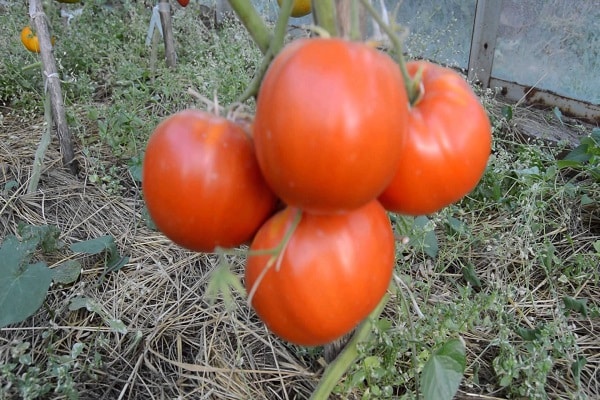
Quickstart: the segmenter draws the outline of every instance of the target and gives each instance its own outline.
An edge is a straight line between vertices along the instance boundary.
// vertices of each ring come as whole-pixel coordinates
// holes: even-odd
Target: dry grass
[[[43,128],[42,120],[20,121],[10,115],[4,119],[0,146],[0,189],[8,180],[16,180],[20,186],[0,201],[0,232],[2,237],[17,233],[17,225],[22,222],[34,225],[52,224],[59,227],[67,244],[108,234],[113,235],[122,254],[130,257],[128,265],[101,281],[102,261],[99,257],[77,256],[83,266],[81,278],[71,286],[53,286],[47,298],[48,307],[22,323],[0,330],[0,360],[8,360],[15,342],[31,342],[34,364],[45,365],[50,345],[54,354],[69,354],[75,342],[85,343],[85,349],[71,373],[81,399],[301,399],[309,397],[323,370],[320,353],[302,351],[269,335],[240,296],[230,307],[222,301],[211,302],[203,295],[211,273],[218,263],[215,256],[184,251],[145,225],[139,187],[125,172],[121,178],[129,190],[125,196],[112,195],[85,180],[85,169],[78,179],[60,169],[56,143],[49,150],[39,190],[33,194],[25,194],[37,141]],[[455,303],[459,297],[455,283],[460,273],[455,264],[440,265],[452,257],[473,262],[477,273],[491,288],[508,288],[499,300],[519,324],[532,328],[542,321],[563,320],[561,328],[575,333],[577,354],[566,352],[567,358],[556,360],[547,383],[547,393],[553,398],[571,398],[575,386],[569,368],[576,355],[585,355],[587,362],[582,371],[582,391],[590,398],[600,398],[600,320],[574,315],[565,318],[560,310],[562,293],[542,270],[531,275],[528,266],[536,255],[518,252],[534,245],[522,242],[537,240],[535,232],[528,231],[527,213],[499,211],[490,207],[461,217],[474,229],[473,236],[490,240],[446,244],[453,247],[435,264],[408,252],[400,270],[417,282],[427,282],[427,291],[415,284],[411,286],[412,295],[425,313],[441,305]],[[556,222],[556,227],[542,230],[543,237],[554,246],[561,259],[570,260],[589,249],[600,234],[598,209],[585,210],[573,202],[560,201],[555,209],[546,210],[545,218]],[[498,326],[475,327],[462,334],[467,344],[468,360],[467,379],[456,398],[464,399],[502,399],[506,393],[497,386],[491,365],[499,350],[494,344],[503,322],[497,321]],[[121,320],[127,328],[127,334],[112,332],[102,317],[84,309],[69,311],[69,302],[76,297],[86,297],[96,302],[107,316]],[[581,282],[574,282],[572,296],[584,298],[596,305],[600,303],[597,283],[583,276]],[[74,255],[65,250],[46,260],[51,267]],[[384,312],[389,319],[398,320],[398,307],[392,302]],[[231,257],[233,272],[241,275],[243,259]],[[517,117],[529,121],[539,120],[532,111],[524,110]],[[107,149],[100,158],[106,163],[116,162]],[[90,162],[79,153],[81,165],[90,169]],[[410,369],[410,356],[397,362]],[[479,384],[471,381],[477,365]],[[97,352],[102,363],[93,362]],[[514,134],[526,130],[513,127]]]

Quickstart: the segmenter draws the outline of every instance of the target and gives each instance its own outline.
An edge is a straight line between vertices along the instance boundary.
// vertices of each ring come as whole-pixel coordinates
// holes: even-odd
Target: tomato
[[[407,140],[401,149],[401,161],[395,177],[390,185],[378,199],[388,210],[409,215],[422,215],[435,212],[446,206],[459,200],[474,188],[484,173],[491,150],[491,125],[485,110],[471,88],[461,75],[451,69],[423,61],[408,62],[407,68],[411,77],[422,69],[422,97],[410,108]]]
[[[289,205],[318,213],[342,212],[360,207],[378,196],[388,186],[399,164],[399,149],[402,145],[406,131],[408,103],[401,74],[398,67],[390,57],[364,44],[337,39],[314,38],[294,41],[275,58],[265,75],[259,91],[254,126],[254,136],[258,161],[266,180],[278,196]]]
[[[40,51],[39,39],[33,32],[30,26],[25,26],[22,30],[20,36],[21,40],[23,44],[26,49],[32,52],[39,53]],[[51,37],[51,44],[54,45],[55,43],[55,37]]]
[[[292,225],[300,210],[289,206],[273,216],[259,230],[252,243],[245,270],[245,285],[256,313],[273,333],[288,341],[299,345],[314,346],[328,343],[349,332],[366,317],[376,307],[388,288],[394,267],[395,241],[388,217],[382,206],[375,200],[355,210],[341,214],[314,214],[304,213],[278,261],[273,264],[272,255],[252,252],[274,248],[280,243]]]
[[[277,200],[262,178],[255,156],[252,141],[242,127],[231,121],[200,110],[185,110],[172,115],[158,125],[148,141],[144,159],[142,189],[149,213],[158,228],[172,241],[188,249],[198,251],[213,251],[216,246],[234,247],[250,240],[263,222],[272,214]]]
[[[179,4],[183,7],[185,7],[189,4],[189,0],[177,0]]]
[[[311,10],[311,0],[294,0],[291,13],[291,16],[297,18],[310,14]],[[277,0],[279,6],[281,7],[283,0]]]

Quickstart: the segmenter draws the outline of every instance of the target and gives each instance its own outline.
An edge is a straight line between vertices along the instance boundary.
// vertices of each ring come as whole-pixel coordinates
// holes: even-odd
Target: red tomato
[[[266,73],[259,92],[254,127],[254,136],[258,161],[266,180],[278,196],[288,204],[313,212],[322,213],[345,211],[360,207],[378,196],[391,181],[399,162],[399,149],[403,143],[406,130],[408,103],[401,74],[397,65],[386,55],[364,44],[337,39],[316,39],[295,40],[277,56]]]
[[[179,4],[183,7],[185,7],[189,4],[189,0],[177,0]]]
[[[231,121],[200,110],[185,110],[172,115],[158,125],[148,142],[143,165],[143,193],[149,213],[158,228],[172,241],[186,248],[197,251],[213,251],[216,246],[234,247],[250,240],[263,222],[272,214],[277,200],[263,180],[255,156],[251,139],[240,126]]]
[[[422,68],[422,97],[410,108],[407,138],[400,151],[401,157],[400,165],[392,182],[379,199],[387,210],[409,215],[422,215],[435,212],[446,206],[459,200],[474,188],[484,173],[491,150],[491,125],[486,112],[479,100],[463,77],[453,70],[423,61],[408,62],[407,67],[410,75],[414,77],[418,70]]]
[[[263,225],[254,238],[247,262],[245,274],[245,285],[251,297],[252,306],[271,331],[285,340],[299,345],[314,346],[330,342],[350,331],[374,309],[388,288],[394,267],[395,241],[388,217],[382,206],[375,200],[355,210],[341,214],[304,214],[277,262],[273,263],[272,255],[251,253],[259,250],[272,249],[280,243],[301,211],[296,208],[289,207],[276,214]]]

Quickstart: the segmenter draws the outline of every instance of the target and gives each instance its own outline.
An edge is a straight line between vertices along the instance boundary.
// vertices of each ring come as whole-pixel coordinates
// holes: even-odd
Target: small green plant
[[[589,136],[584,137],[580,140],[580,144],[574,149],[566,155],[564,159],[557,161],[559,168],[572,168],[582,172],[590,176],[597,181],[600,181],[600,128],[594,128]]]
[[[32,262],[33,257],[39,252],[46,254],[54,252],[62,248],[64,244],[59,240],[60,230],[54,226],[41,226],[21,225],[20,232],[21,239],[14,235],[7,236],[0,247],[0,309],[0,327],[4,327],[24,320],[34,314],[42,305],[51,286],[52,282],[62,284],[69,284],[74,282],[78,279],[81,269],[80,263],[74,260],[67,260],[50,269],[44,261]],[[105,268],[100,278],[100,283],[107,273],[120,269],[129,259],[119,254],[112,236],[105,236],[98,238],[73,244],[70,249],[75,252],[90,254],[96,254],[106,252],[104,263]]]

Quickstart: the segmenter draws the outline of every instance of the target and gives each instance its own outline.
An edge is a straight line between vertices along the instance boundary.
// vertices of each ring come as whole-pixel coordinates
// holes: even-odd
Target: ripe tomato
[[[185,7],[189,4],[189,0],[177,0],[179,4],[183,7]]]
[[[295,40],[276,57],[266,74],[259,90],[254,126],[254,136],[258,161],[266,180],[278,196],[288,204],[313,212],[335,212],[351,210],[361,206],[378,196],[390,182],[399,164],[399,150],[405,137],[408,109],[408,103],[401,74],[397,65],[386,55],[364,44],[337,39],[316,39]]]
[[[213,251],[216,246],[234,247],[250,240],[263,222],[272,214],[277,200],[264,181],[257,164],[251,139],[240,126],[229,120],[198,110],[185,110],[172,115],[158,125],[149,139],[144,159],[142,188],[149,213],[159,229],[172,241],[186,248],[197,251]]]
[[[331,342],[350,331],[374,309],[388,288],[394,267],[395,241],[389,220],[383,207],[375,200],[355,210],[342,214],[304,214],[277,262],[272,264],[272,255],[252,253],[259,250],[272,249],[282,241],[300,210],[296,208],[289,207],[276,214],[263,225],[256,235],[251,246],[245,272],[245,286],[251,297],[251,304],[259,316],[273,333],[288,341],[299,345],[314,346]]]
[[[311,0],[294,0],[291,13],[291,16],[297,18],[310,14],[311,10]],[[279,6],[281,7],[282,3],[282,0],[277,0]]]
[[[409,75],[413,76],[422,68],[422,95],[409,111],[408,136],[402,147],[400,165],[392,182],[379,198],[387,210],[409,215],[422,215],[435,212],[446,206],[459,200],[474,188],[483,174],[491,151],[491,125],[485,110],[467,82],[456,71],[423,61],[414,61],[407,64]]]

